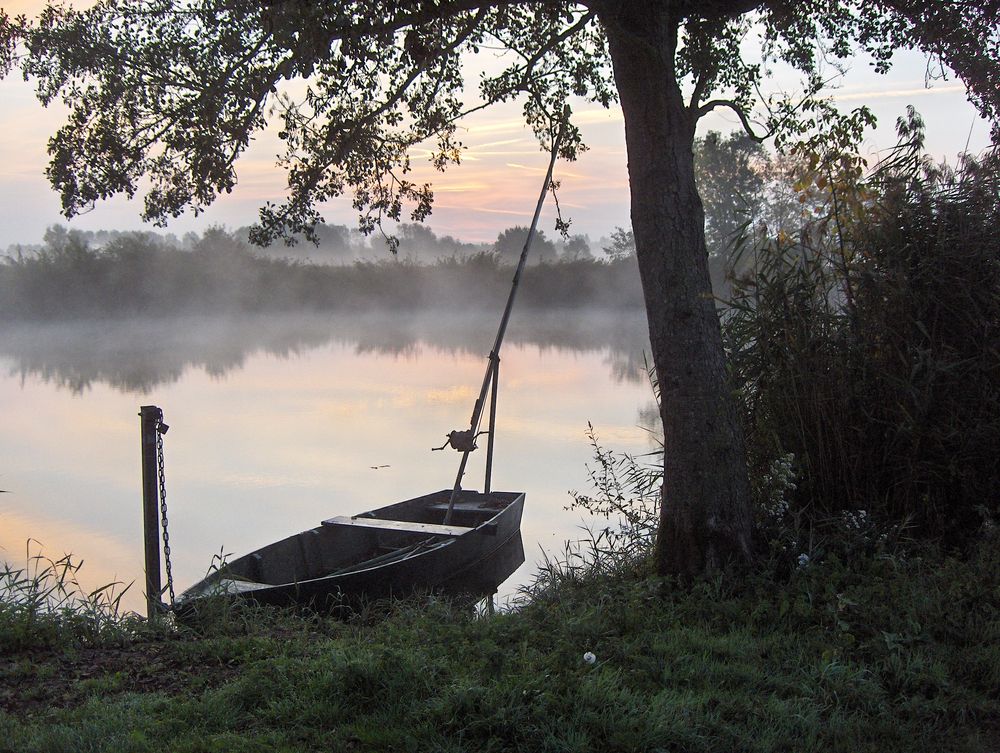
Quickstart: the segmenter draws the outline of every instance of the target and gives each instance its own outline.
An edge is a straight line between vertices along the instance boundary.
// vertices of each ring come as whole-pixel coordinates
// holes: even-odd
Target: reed
[[[902,146],[861,186],[823,181],[830,196],[842,195],[793,237],[782,234],[743,252],[753,256],[751,271],[736,281],[734,297],[723,321],[735,386],[741,396],[753,478],[764,479],[779,461],[789,463],[795,486],[788,496],[790,509],[818,520],[860,510],[884,522],[909,522],[913,535],[940,537],[950,544],[962,544],[998,515],[996,491],[1000,484],[995,448],[1000,445],[1000,258],[995,238],[1000,222],[1000,161],[995,153],[978,161],[967,157],[958,170],[933,165],[920,153],[919,121],[909,121]],[[767,494],[759,484],[758,506],[767,506]]]
[[[131,585],[113,582],[88,591],[80,584],[79,574],[84,562],[74,560],[70,554],[54,559],[42,554],[40,543],[30,538],[26,543],[25,564],[20,567],[0,562],[0,654],[42,648],[64,648],[69,644],[92,646],[117,645],[134,639],[143,628],[139,616],[122,611],[121,600]]]
[[[662,478],[662,450],[639,456],[613,451],[602,445],[592,424],[588,423],[587,435],[593,449],[592,460],[587,467],[590,489],[587,493],[571,492],[573,500],[565,509],[582,511],[591,522],[583,526],[581,539],[565,542],[562,550],[554,553],[543,552],[533,579],[519,589],[516,602],[523,605],[535,601],[557,598],[560,591],[589,582],[642,578],[650,573],[650,559],[658,525]]]

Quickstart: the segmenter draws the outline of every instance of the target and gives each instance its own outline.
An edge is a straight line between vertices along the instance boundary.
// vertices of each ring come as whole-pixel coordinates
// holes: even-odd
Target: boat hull
[[[340,605],[411,595],[418,592],[442,592],[451,596],[488,596],[524,562],[524,552],[519,529],[525,494],[518,492],[493,492],[486,494],[461,489],[447,526],[444,521],[452,490],[443,490],[347,518],[331,518],[319,526],[281,540],[228,563],[181,594],[178,601],[181,611],[196,606],[199,600],[209,597],[246,599],[263,604],[330,609]]]

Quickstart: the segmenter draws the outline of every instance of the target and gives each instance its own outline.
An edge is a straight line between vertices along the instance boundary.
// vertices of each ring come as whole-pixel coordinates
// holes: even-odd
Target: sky
[[[441,176],[415,156],[416,179],[429,178],[435,186],[435,207],[427,225],[439,235],[451,235],[465,241],[490,242],[506,227],[529,224],[547,161],[521,119],[519,105],[501,105],[481,112],[464,122],[461,137],[467,147],[462,164]],[[83,230],[160,230],[141,222],[141,200],[113,199],[70,221],[61,216],[58,196],[44,178],[47,140],[63,122],[66,111],[57,104],[44,109],[34,96],[33,87],[16,72],[0,81],[0,252],[11,244],[39,243],[47,227],[57,223]],[[874,75],[862,59],[853,62],[851,72],[829,93],[845,107],[870,106],[878,117],[878,126],[867,138],[863,148],[873,156],[895,144],[895,122],[909,104],[915,106],[927,123],[927,149],[934,157],[951,161],[967,147],[975,153],[987,148],[990,129],[966,100],[964,85],[954,76],[925,85],[925,59],[918,53],[900,53],[889,76]],[[629,222],[628,182],[622,118],[619,109],[605,110],[593,104],[579,103],[573,108],[589,149],[576,163],[558,163],[555,178],[561,181],[560,202],[572,232],[585,234],[595,241]],[[162,232],[201,232],[214,224],[232,229],[255,222],[258,208],[267,201],[281,202],[286,180],[274,163],[280,148],[276,127],[261,133],[237,165],[239,186],[196,218],[189,213],[171,222]],[[357,225],[349,198],[340,198],[319,207],[329,224]],[[701,121],[699,133],[709,130],[728,132],[738,128],[736,117],[718,110]],[[34,14],[45,4],[40,0],[0,0],[0,6],[10,14]],[[553,237],[554,209],[549,201],[539,226]],[[795,82],[777,80],[775,85],[788,90]]]

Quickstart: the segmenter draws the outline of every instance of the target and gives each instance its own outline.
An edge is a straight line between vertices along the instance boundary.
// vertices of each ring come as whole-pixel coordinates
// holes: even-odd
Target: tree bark
[[[624,117],[631,196],[631,216],[649,328],[652,356],[659,385],[664,436],[664,485],[655,557],[658,572],[685,578],[721,567],[730,560],[750,560],[750,497],[744,442],[733,396],[728,386],[721,332],[711,290],[702,206],[695,184],[693,146],[697,116],[687,107],[676,76],[675,55],[679,23],[670,2],[625,0],[609,4],[601,15],[608,37],[610,53]]]

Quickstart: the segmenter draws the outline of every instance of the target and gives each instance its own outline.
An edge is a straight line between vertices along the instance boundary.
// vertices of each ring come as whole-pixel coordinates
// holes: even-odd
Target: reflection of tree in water
[[[647,365],[648,343],[638,350],[630,349],[616,349],[609,352],[603,361],[609,366],[613,379],[619,383],[637,383],[647,380]]]
[[[352,345],[358,354],[372,353],[412,360],[428,349],[442,353],[481,354],[485,359],[496,333],[494,317],[441,315],[412,316],[384,313],[348,317],[304,314],[232,318],[187,318],[123,321],[89,321],[66,325],[40,324],[9,326],[0,332],[0,356],[13,362],[8,372],[24,380],[38,379],[77,394],[103,383],[123,392],[145,393],[160,385],[176,382],[190,369],[200,369],[217,379],[241,368],[249,357],[261,352],[287,360],[332,343]],[[634,382],[645,378],[642,353],[648,349],[645,321],[640,313],[592,314],[575,311],[513,317],[505,343],[564,351],[606,351],[605,362],[616,380]]]
[[[639,427],[647,431],[651,450],[661,450],[663,447],[664,436],[663,431],[663,426],[658,406],[654,399],[639,408],[637,422]]]
[[[651,372],[652,366],[647,355],[648,351],[644,348],[638,349],[633,347],[620,351],[610,351],[604,362],[610,365],[612,376],[619,382],[645,382],[649,384],[650,400],[638,409],[636,424],[647,432],[650,450],[654,452],[662,451],[664,439],[663,425],[657,400],[657,392]]]

